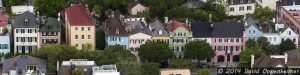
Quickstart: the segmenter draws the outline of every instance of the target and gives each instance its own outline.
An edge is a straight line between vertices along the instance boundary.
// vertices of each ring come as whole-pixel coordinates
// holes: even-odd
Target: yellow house
[[[169,38],[170,40],[169,34],[167,30],[166,26],[164,26],[163,22],[160,22],[162,21],[158,18],[156,18],[152,20],[149,24],[149,28],[152,34],[152,41],[159,41],[164,42],[168,44],[169,44]]]
[[[92,18],[88,9],[88,8],[80,4],[76,4],[64,9],[65,10],[65,15],[66,33],[66,38],[67,44],[75,47],[78,49],[82,49],[87,48],[88,43],[90,47],[91,44],[92,50],[96,49],[95,48],[95,25],[92,20]]]
[[[160,75],[191,75],[190,70],[188,69],[161,69],[160,71]]]

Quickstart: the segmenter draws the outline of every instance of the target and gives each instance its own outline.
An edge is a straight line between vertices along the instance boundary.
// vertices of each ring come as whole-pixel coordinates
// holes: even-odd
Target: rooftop
[[[3,64],[2,71],[3,72],[9,72],[10,70],[14,70],[19,71],[26,70],[26,66],[29,65],[37,65],[40,70],[41,71],[45,73],[46,71],[47,62],[46,60],[35,57],[34,57],[27,55],[21,55],[14,57],[15,58],[6,59]],[[17,67],[19,68],[16,68]]]
[[[28,11],[25,12],[21,14],[16,16],[14,20],[14,25],[13,23],[14,28],[38,28],[40,23],[40,21],[36,19],[38,18],[35,14]],[[26,22],[27,20],[27,24]]]
[[[93,67],[93,72],[117,72],[117,68],[116,65],[103,65],[101,66],[97,66]]]
[[[62,66],[69,66],[73,65],[78,66],[92,66],[97,64],[93,61],[88,61],[85,59],[72,59],[69,61],[64,61],[62,62]]]
[[[300,5],[290,5],[288,6],[281,6],[286,10],[300,10]]]
[[[91,15],[89,9],[84,6],[80,4],[75,4],[69,7],[65,8],[66,15],[70,15],[66,17],[68,18],[66,19],[68,19],[71,26],[94,26],[95,24],[93,23]]]

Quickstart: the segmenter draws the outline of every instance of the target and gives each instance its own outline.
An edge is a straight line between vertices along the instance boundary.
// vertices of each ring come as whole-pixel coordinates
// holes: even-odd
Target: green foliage
[[[124,6],[125,8],[128,3],[128,0],[102,0],[103,3],[102,3],[105,7],[113,9],[118,9],[125,10]]]
[[[263,50],[267,50],[267,49],[270,44],[268,41],[269,40],[265,37],[260,37],[257,39],[257,43]]]
[[[287,40],[282,40],[279,46],[280,46],[280,53],[283,54],[283,52],[296,49],[296,45],[294,43],[291,39],[285,39]]]
[[[117,63],[118,71],[120,71],[121,75],[142,75],[141,69],[141,65],[137,62],[131,61],[125,61],[123,62],[119,62]]]
[[[208,22],[209,20],[209,14],[212,12],[201,9],[196,9],[198,10],[194,10],[193,15],[194,16],[194,20],[199,21],[204,21]]]
[[[276,14],[274,10],[273,10],[268,7],[263,7],[265,8],[260,7],[256,7],[258,8],[255,8],[255,11],[253,15],[254,17],[255,18],[259,20],[261,22],[267,21],[267,22],[271,20],[275,17]]]
[[[120,63],[127,61],[133,62],[137,62],[135,59],[134,55],[130,53],[130,51],[123,49],[122,46],[119,45],[111,46],[106,50],[101,51],[83,50],[78,50],[74,47],[73,46],[61,45],[53,45],[55,46],[51,46],[43,47],[38,50],[33,52],[31,55],[37,57],[45,59],[47,59],[48,63],[47,67],[50,72],[52,72],[56,70],[56,62],[59,61],[64,61],[72,59],[86,59],[95,61],[97,65],[110,64],[115,64]],[[121,67],[124,68],[126,67]]]
[[[159,75],[159,64],[154,62],[150,62],[142,64],[142,74],[145,75]]]
[[[246,48],[245,50],[240,53],[240,61],[238,66],[242,68],[250,68],[250,65],[251,55],[254,55],[256,59],[257,58],[258,58],[263,55],[264,55],[264,51],[257,45],[255,46],[250,48]]]
[[[144,17],[146,20],[147,21],[149,22],[151,19],[151,13],[149,11],[145,11],[141,13],[138,13],[137,16],[140,17]]]
[[[204,69],[200,69],[197,73],[197,75],[211,75],[211,73],[209,69],[207,68],[202,68]]]
[[[185,49],[184,53],[186,57],[192,59],[190,58],[195,58],[199,61],[201,60],[208,59],[212,58],[214,56],[214,52],[211,46],[207,43],[205,42],[207,41],[199,40],[195,40],[190,42],[189,42],[185,45],[186,51]]]
[[[85,44],[84,48],[81,50],[85,50],[92,51],[93,49],[93,48],[92,44],[88,43],[86,44]]]
[[[140,51],[138,55],[142,58],[146,59],[151,62],[159,62],[167,59],[171,57],[172,55],[172,50],[168,47],[169,45],[163,42],[146,42],[146,43],[140,46]]]
[[[280,49],[279,45],[269,45],[267,49],[266,50],[266,54],[269,55],[274,54],[272,55],[280,54],[280,50],[279,47]]]
[[[256,41],[252,39],[248,39],[246,42],[246,48],[251,48],[256,46]]]
[[[79,70],[81,69],[76,68],[72,71],[72,75],[84,75],[83,71]]]
[[[182,59],[172,59],[169,63],[169,68],[174,68],[187,69],[192,69],[196,67],[196,64],[188,60]]]
[[[27,4],[27,0],[6,0],[5,3],[5,7],[7,12],[10,14],[12,13],[11,8],[11,6],[20,5],[26,5]],[[4,4],[4,3],[3,2],[3,4]]]
[[[105,41],[105,34],[103,30],[96,30],[96,34],[95,32],[96,36],[96,50],[103,50],[105,47],[106,46]],[[98,27],[97,29],[99,29]]]
[[[191,19],[193,15],[192,10],[187,8],[188,7],[180,6],[179,7],[175,7],[170,9],[166,11],[166,16],[170,17],[181,18],[185,18],[183,19],[187,18]]]
[[[53,17],[57,17],[58,12],[62,11],[64,9],[66,0],[34,0],[35,4],[35,10],[36,12],[40,12],[41,15]]]
[[[8,33],[8,29],[6,27],[2,29],[3,34],[7,34]]]

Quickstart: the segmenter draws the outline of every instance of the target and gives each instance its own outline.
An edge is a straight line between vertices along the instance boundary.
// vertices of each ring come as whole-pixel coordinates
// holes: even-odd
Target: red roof
[[[71,26],[81,26],[83,25],[94,26],[94,24],[92,20],[92,16],[91,18],[90,13],[88,9],[86,9],[86,7],[82,5],[78,4],[76,4],[70,7],[66,8],[65,7],[65,11],[68,16],[67,15],[67,19],[68,19]]]
[[[173,19],[172,22],[173,22],[172,25],[172,30],[171,28],[172,31],[178,28],[178,27],[182,27],[190,31],[192,30],[185,24],[181,22],[176,19]]]
[[[7,23],[7,16],[6,15],[0,14],[0,27],[6,27]]]

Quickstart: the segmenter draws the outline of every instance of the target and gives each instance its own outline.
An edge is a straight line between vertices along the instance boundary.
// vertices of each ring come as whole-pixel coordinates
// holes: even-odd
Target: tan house
[[[131,2],[128,4],[128,8],[127,9],[129,14],[132,15],[136,15],[145,11],[148,11],[149,9],[149,7],[145,7],[147,6],[141,4],[138,0],[134,0],[136,1]]]
[[[42,19],[40,20],[42,20],[39,31],[39,43],[40,43],[38,47],[39,48],[44,47],[42,46],[46,46],[60,44],[61,34],[61,26],[59,22],[59,19],[57,19],[50,17],[42,17]]]
[[[160,75],[191,75],[190,70],[188,69],[161,69],[160,71]]]
[[[65,9],[65,16],[66,34],[66,40],[67,44],[75,47],[78,49],[82,49],[86,47],[89,44],[93,45],[92,46],[92,50],[94,50],[95,46],[95,25],[92,19],[90,12],[88,8],[80,4],[72,4],[70,7],[66,8]]]

